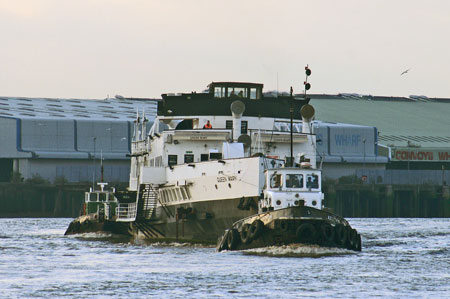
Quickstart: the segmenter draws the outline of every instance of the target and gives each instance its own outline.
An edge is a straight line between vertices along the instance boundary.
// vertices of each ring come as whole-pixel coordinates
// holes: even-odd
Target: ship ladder
[[[143,184],[140,189],[141,191],[139,195],[138,209],[137,218],[140,219],[151,219],[155,212],[158,199],[158,187],[154,186],[150,184]]]

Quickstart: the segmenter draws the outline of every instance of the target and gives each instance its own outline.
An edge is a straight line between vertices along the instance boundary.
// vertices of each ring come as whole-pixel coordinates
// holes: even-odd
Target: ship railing
[[[132,153],[138,153],[145,152],[147,149],[147,144],[146,140],[142,140],[138,141],[132,142]]]
[[[133,221],[136,219],[137,205],[136,203],[130,203],[126,204],[119,204],[119,205],[116,209],[116,214],[117,218],[116,221],[123,222]]]

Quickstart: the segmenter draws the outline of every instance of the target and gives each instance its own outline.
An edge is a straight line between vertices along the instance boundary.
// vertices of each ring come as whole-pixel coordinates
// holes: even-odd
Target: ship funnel
[[[311,121],[313,120],[315,112],[315,110],[313,106],[309,104],[304,104],[306,105],[303,105],[300,111],[302,118],[303,122],[302,127],[302,133],[314,133],[312,132]]]
[[[233,118],[233,141],[237,141],[241,134],[241,117],[245,110],[245,105],[242,101],[238,100],[232,102],[231,106],[231,110]]]

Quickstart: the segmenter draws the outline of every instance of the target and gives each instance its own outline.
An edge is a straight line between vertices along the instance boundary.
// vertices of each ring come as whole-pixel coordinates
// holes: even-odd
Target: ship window
[[[247,134],[248,126],[248,121],[241,121],[241,134]]]
[[[289,188],[303,188],[303,175],[301,174],[287,174],[286,177],[286,187]]]
[[[177,155],[168,155],[168,165],[170,166],[177,165]]]
[[[248,93],[246,88],[230,87],[228,87],[227,92],[228,93],[227,96],[232,98],[235,97],[242,98],[246,98],[248,97]]]
[[[214,92],[214,97],[218,98],[222,98],[225,97],[225,87],[215,87]]]
[[[104,193],[100,193],[99,196],[99,201],[106,201],[106,194]]]
[[[88,200],[93,201],[97,201],[97,193],[90,193],[90,199]]]
[[[270,179],[270,187],[272,188],[276,188],[281,187],[282,184],[281,179],[281,174],[273,174]]]
[[[228,129],[232,130],[233,128],[233,124],[232,120],[226,120],[226,129]]]
[[[309,188],[315,189],[319,188],[318,175],[314,174],[307,174],[306,177],[306,187]]]
[[[201,161],[208,161],[209,159],[209,155],[207,154],[201,154]]]
[[[250,99],[260,99],[261,97],[261,93],[259,89],[255,88],[250,88]]]
[[[217,160],[222,159],[222,153],[210,153],[210,159],[213,160]]]
[[[194,162],[194,155],[192,154],[185,154],[184,157],[184,163],[190,163]]]

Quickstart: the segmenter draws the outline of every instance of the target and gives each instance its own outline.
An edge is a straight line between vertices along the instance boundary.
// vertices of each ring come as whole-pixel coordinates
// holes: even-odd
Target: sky
[[[0,96],[54,97],[73,98],[103,98],[115,96],[159,98],[162,93],[201,91],[212,81],[238,81],[263,83],[265,91],[271,90],[288,91],[291,85],[296,93],[303,92],[304,68],[308,63],[312,71],[310,93],[352,93],[393,96],[425,95],[429,97],[450,97],[450,1],[442,0],[338,0],[291,0],[238,0],[164,0],[0,0]],[[399,75],[409,68],[409,73]]]

